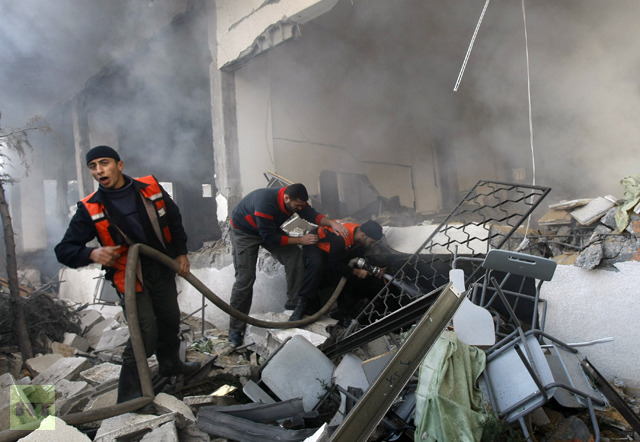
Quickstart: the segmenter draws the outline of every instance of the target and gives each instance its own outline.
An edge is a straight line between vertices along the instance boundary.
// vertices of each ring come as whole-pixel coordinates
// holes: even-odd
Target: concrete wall
[[[283,312],[286,299],[286,287],[284,269],[280,267],[267,274],[259,271],[254,286],[254,294],[251,314],[269,312]],[[87,267],[76,269],[64,268],[60,274],[61,283],[59,293],[59,297],[79,304],[92,303],[96,286],[101,272],[100,267],[95,264]],[[221,300],[228,304],[234,279],[234,270],[232,264],[220,269],[214,268],[192,268],[192,273]],[[202,297],[200,293],[183,279],[178,277],[176,281],[179,295],[179,305],[182,312],[189,314],[194,312],[202,306]],[[206,299],[205,319],[221,330],[228,330],[229,315]],[[201,312],[197,312],[194,317],[201,318]]]
[[[547,317],[545,331],[554,337],[568,343],[582,342],[611,337],[614,341],[578,348],[608,380],[618,379],[635,391],[640,393],[640,353],[637,346],[640,341],[640,328],[637,324],[640,313],[639,291],[640,283],[640,262],[623,262],[615,265],[618,271],[593,269],[589,271],[573,266],[558,266],[552,280],[542,284],[542,297],[548,301]]]
[[[268,273],[258,272],[254,288],[253,300],[250,315],[267,312],[283,312],[286,299],[286,287],[284,269]],[[222,301],[228,305],[234,280],[234,267],[230,265],[221,269],[214,268],[198,269],[193,269],[193,274]],[[182,278],[178,278],[179,304],[182,311],[188,314],[194,312],[202,306],[202,295],[192,286]],[[206,298],[205,319],[214,325],[218,330],[228,330],[230,316]],[[200,319],[202,313],[198,312],[194,316]]]
[[[243,57],[243,53],[250,51],[259,36],[269,28],[282,21],[291,21],[295,23],[303,23],[324,13],[333,7],[339,0],[282,0],[275,2],[266,2],[262,0],[245,0],[241,2],[234,0],[216,0],[216,20],[218,53],[217,64],[220,68]]]

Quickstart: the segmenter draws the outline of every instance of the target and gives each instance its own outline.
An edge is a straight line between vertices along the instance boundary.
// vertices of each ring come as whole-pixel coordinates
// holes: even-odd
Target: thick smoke
[[[457,93],[452,91],[485,1],[369,1],[341,1],[334,10],[307,27],[297,50],[283,49],[280,57],[291,64],[272,68],[283,82],[291,82],[288,71],[306,80],[307,102],[326,110],[325,116],[340,121],[348,134],[333,133],[361,157],[372,156],[381,161],[395,160],[411,164],[418,151],[401,147],[433,144],[455,151],[458,179],[467,185],[500,172],[499,179],[532,183],[534,165],[530,140],[526,53],[528,46],[536,184],[553,187],[551,199],[595,197],[608,194],[622,196],[621,178],[638,173],[637,154],[640,130],[635,122],[640,106],[636,74],[640,56],[635,46],[640,3],[631,0],[612,3],[577,0],[562,1],[547,0],[525,1],[527,38],[526,45],[522,1],[496,0],[490,2]],[[518,170],[526,173],[524,180]]]
[[[303,26],[302,39],[276,49],[287,56],[271,64],[276,82],[291,83],[298,77],[314,79],[306,84],[307,95],[303,98],[318,108],[329,101],[324,117],[343,122],[342,126],[320,122],[317,127],[332,126],[333,136],[364,152],[353,152],[363,158],[365,149],[380,144],[379,140],[398,140],[394,150],[384,142],[376,159],[412,163],[420,155],[415,148],[402,150],[398,146],[435,144],[454,150],[461,180],[475,181],[477,152],[488,152],[497,170],[525,169],[527,181],[531,183],[533,166],[530,143],[524,29],[521,0],[493,0],[489,5],[457,93],[452,90],[485,1],[341,0],[333,11]],[[640,57],[635,45],[640,4],[634,0],[600,2],[593,0],[525,0],[529,51],[533,136],[537,184],[552,186],[554,198],[593,197],[610,193],[621,197],[620,178],[639,172],[635,160],[640,135],[636,119],[640,106],[636,76]],[[186,1],[66,0],[2,0],[3,24],[0,28],[0,110],[3,114],[2,124],[19,124],[32,114],[44,114],[82,89],[88,79],[115,58],[134,50],[133,45],[151,29],[146,23],[185,8]],[[137,113],[128,106],[120,116],[136,118]],[[165,67],[149,65],[150,72]],[[189,136],[177,135],[176,144]]]
[[[184,0],[147,0],[131,2],[126,0],[58,0],[54,1],[38,0],[0,0],[2,23],[0,30],[0,103],[4,125],[19,125],[34,115],[44,115],[82,90],[86,81],[112,60],[133,50],[136,43],[155,29],[150,23],[167,22],[175,10],[184,9]]]

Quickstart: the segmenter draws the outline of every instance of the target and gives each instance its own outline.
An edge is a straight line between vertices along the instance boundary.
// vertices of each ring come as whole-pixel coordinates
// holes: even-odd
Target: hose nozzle
[[[374,266],[370,264],[363,258],[359,258],[355,259],[355,266],[358,268],[363,269],[369,272],[373,275],[377,277],[381,275],[382,271],[381,267]]]

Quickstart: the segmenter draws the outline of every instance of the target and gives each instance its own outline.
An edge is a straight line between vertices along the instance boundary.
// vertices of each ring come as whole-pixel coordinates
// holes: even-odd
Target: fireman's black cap
[[[372,220],[368,220],[360,226],[360,230],[369,237],[377,241],[381,239],[383,235],[383,230],[380,224]]]
[[[117,162],[121,161],[120,157],[116,150],[108,146],[104,145],[100,145],[92,148],[86,154],[86,163],[88,164],[92,161],[98,158],[113,158]]]

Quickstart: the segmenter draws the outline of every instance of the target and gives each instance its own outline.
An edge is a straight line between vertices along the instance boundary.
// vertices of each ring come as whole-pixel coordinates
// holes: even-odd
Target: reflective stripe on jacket
[[[171,235],[168,224],[166,210],[166,206],[159,183],[152,175],[134,179],[147,185],[140,190],[146,211],[154,231],[159,240],[165,247],[171,240]],[[102,246],[116,246],[116,245],[109,231],[111,224],[107,211],[102,203],[89,201],[95,193],[95,192],[81,200],[88,212],[93,222],[97,232],[99,240]],[[114,270],[113,282],[120,293],[124,293],[125,269],[126,269],[128,244],[120,244],[120,256],[112,267]],[[141,281],[136,280],[136,292],[142,291]]]

